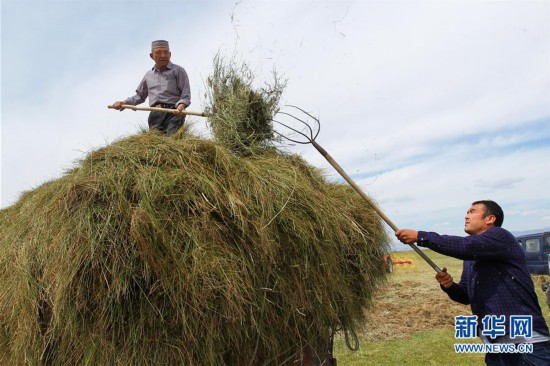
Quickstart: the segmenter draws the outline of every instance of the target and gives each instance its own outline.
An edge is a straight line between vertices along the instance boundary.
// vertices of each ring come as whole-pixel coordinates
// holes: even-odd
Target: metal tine
[[[299,144],[310,144],[311,142],[310,137],[306,135],[306,134],[291,127],[286,124],[279,121],[273,119],[272,121],[290,130],[294,131],[294,132],[303,136],[308,140],[306,141],[302,141],[290,138],[289,136],[279,132],[275,130],[274,133],[291,142]]]
[[[319,119],[302,109],[298,107],[291,105],[287,105],[284,107],[290,107],[296,109],[307,116],[315,121],[316,131],[314,131],[310,124],[303,119],[298,117],[294,114],[284,111],[278,111],[277,114],[284,115],[289,117],[303,125],[303,128],[308,130],[309,134],[292,126],[288,123],[281,122],[280,120],[273,119],[273,122],[277,123],[285,128],[294,132],[304,137],[308,141],[304,141],[291,138],[284,134],[275,131],[277,134],[285,139],[298,144],[308,144],[313,142],[317,137],[320,131],[320,124]]]
[[[292,105],[288,105],[286,106],[294,108],[300,111],[315,121],[316,128],[316,132],[314,136],[313,137],[313,132],[310,126],[307,122],[301,121],[302,122],[307,125],[309,129],[311,132],[312,139],[310,140],[315,140],[319,134],[320,132],[320,127],[321,127],[319,118],[316,117],[311,114],[303,109],[297,106]]]

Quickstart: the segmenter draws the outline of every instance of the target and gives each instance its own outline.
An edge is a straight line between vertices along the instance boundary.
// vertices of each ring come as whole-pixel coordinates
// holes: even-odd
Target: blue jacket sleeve
[[[481,259],[498,260],[504,259],[510,256],[513,252],[512,244],[517,242],[511,233],[499,227],[493,227],[479,235],[473,235],[465,237],[445,235],[441,235],[433,232],[418,231],[418,245],[429,248],[439,253],[464,260],[477,260]]]
[[[445,288],[441,286],[442,290],[447,293],[447,294],[451,300],[458,302],[465,305],[469,305],[470,303],[467,287],[467,276],[468,268],[466,267],[466,263],[463,264],[463,269],[460,281],[458,283],[454,283],[450,288]]]

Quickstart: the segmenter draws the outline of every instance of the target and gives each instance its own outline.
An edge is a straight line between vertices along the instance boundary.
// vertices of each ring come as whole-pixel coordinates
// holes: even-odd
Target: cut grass
[[[213,71],[207,81],[208,91],[206,95],[207,101],[206,111],[210,116],[208,120],[209,125],[216,140],[224,143],[231,147],[235,153],[247,155],[255,152],[258,148],[272,146],[278,139],[274,132],[272,120],[279,108],[278,104],[286,84],[274,71],[272,82],[266,82],[263,87],[257,87],[254,74],[248,64],[238,62],[234,59],[227,59],[219,54],[215,57]]]
[[[387,251],[387,235],[377,214],[357,199],[355,192],[347,185],[329,183],[321,172],[297,156],[266,149],[260,154],[238,156],[224,143],[199,139],[183,130],[168,138],[153,130],[122,139],[92,152],[63,176],[24,194],[16,204],[0,212],[0,324],[0,365],[42,364],[63,365],[202,365],[285,364],[287,359],[296,358],[302,346],[323,352],[328,348],[329,330],[337,328],[352,333],[364,323],[365,311],[375,291],[386,277],[381,260]]]

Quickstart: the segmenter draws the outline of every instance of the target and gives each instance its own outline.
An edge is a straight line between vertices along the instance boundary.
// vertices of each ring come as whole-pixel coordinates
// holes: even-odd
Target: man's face
[[[494,223],[496,218],[492,215],[485,216],[485,206],[482,204],[476,204],[471,206],[467,213],[465,217],[465,226],[464,231],[471,235],[478,235],[482,233],[491,227]]]
[[[167,65],[170,60],[171,54],[168,48],[156,48],[151,52],[150,56],[155,62],[156,68],[160,70],[161,70],[167,66]]]

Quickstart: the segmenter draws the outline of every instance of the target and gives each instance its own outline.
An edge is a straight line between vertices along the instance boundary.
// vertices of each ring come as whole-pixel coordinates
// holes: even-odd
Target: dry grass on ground
[[[415,332],[442,327],[454,326],[454,316],[459,315],[471,315],[470,307],[450,301],[447,295],[442,291],[434,278],[436,272],[425,263],[413,251],[406,252],[395,252],[392,256],[394,260],[411,261],[411,264],[394,264],[394,271],[385,286],[376,293],[374,307],[368,311],[367,322],[364,328],[359,335],[360,339],[366,341],[379,341],[404,338]],[[458,281],[461,271],[461,262],[431,252],[429,256],[434,259],[440,267],[447,267],[449,272]]]

